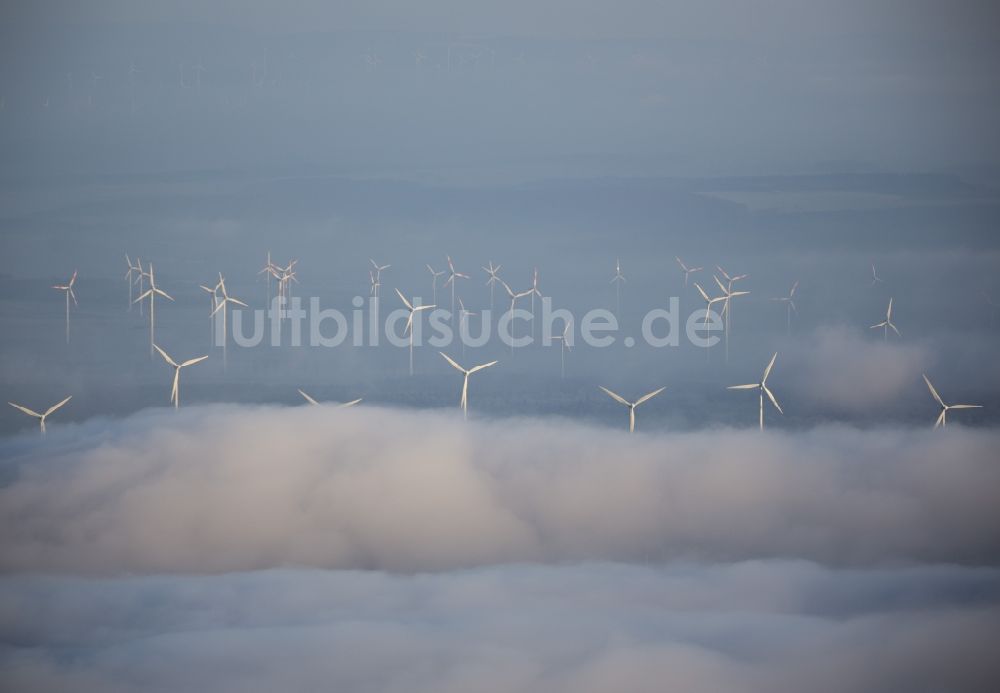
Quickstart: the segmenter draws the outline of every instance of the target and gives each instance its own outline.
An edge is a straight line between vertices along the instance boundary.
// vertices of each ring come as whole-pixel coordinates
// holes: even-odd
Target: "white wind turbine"
[[[764,372],[760,383],[732,386],[726,388],[732,390],[746,390],[759,389],[759,424],[760,430],[764,430],[764,395],[766,394],[776,409],[783,415],[783,412],[774,395],[766,386],[766,382],[771,372],[777,356],[777,352],[775,352]]]
[[[934,429],[946,426],[946,413],[951,409],[961,409],[982,408],[982,405],[957,404],[949,405],[945,404],[940,396],[926,375],[924,373],[923,377],[932,395],[941,407],[941,411],[934,425]]]
[[[561,335],[552,337],[555,340],[560,340],[561,372],[561,378],[565,379],[565,352],[572,349],[569,343],[570,322],[564,322],[564,329]]]
[[[449,275],[444,284],[445,287],[451,285],[451,322],[454,326],[455,312],[455,290],[456,280],[459,278],[470,278],[467,274],[461,273],[456,271],[452,260],[450,256],[446,256]]]
[[[139,302],[148,297],[150,305],[150,357],[152,358],[153,349],[155,340],[155,299],[156,295],[160,295],[171,301],[175,300],[155,285],[154,267],[151,261],[146,275],[149,281],[149,289],[136,298],[134,302]]]
[[[379,289],[381,285],[381,271],[382,271],[391,267],[390,265],[379,266],[373,259],[369,259],[374,269],[373,287],[374,295],[377,299],[379,296]]]
[[[876,267],[874,263],[871,264],[872,276],[872,280],[871,287],[875,287],[877,284],[882,283],[884,284],[883,280],[877,275]]]
[[[159,352],[168,365],[174,367],[174,374],[170,398],[170,402],[174,404],[175,409],[179,408],[179,376],[181,368],[187,367],[203,361],[207,359],[208,355],[190,359],[179,364],[174,361],[162,348],[154,344],[155,349]]]
[[[462,344],[462,352],[463,360],[465,357],[466,346],[463,336],[462,329],[463,325],[467,324],[469,317],[477,314],[466,309],[460,296],[458,299],[459,305],[459,337]]]
[[[749,294],[749,291],[731,291],[732,282],[742,277],[731,280],[727,286],[723,285],[721,281],[713,274],[713,278],[724,294],[724,304],[722,314],[725,320],[725,357],[727,364],[729,351],[728,346],[730,330],[731,300],[732,298]]]
[[[531,332],[533,337],[535,333],[535,299],[536,295],[540,299],[543,297],[538,288],[538,270],[536,266],[533,271],[531,293],[531,307],[532,321]]]
[[[488,267],[483,267],[481,268],[489,274],[486,284],[490,287],[490,298],[491,296],[490,311],[492,316],[494,309],[494,291],[496,282],[500,281],[502,284],[502,281],[498,275],[499,270],[501,269],[502,265],[497,265],[494,267],[493,262],[489,260]]]
[[[706,301],[706,310],[703,322],[708,323],[711,310],[713,304],[727,301],[727,296],[725,293],[721,296],[717,297],[710,297],[704,289],[695,281],[694,285],[703,299]],[[710,350],[706,348],[706,355],[710,360]],[[723,315],[725,315],[725,306],[723,309]]]
[[[884,341],[887,341],[887,334],[890,327],[897,335],[901,337],[901,335],[899,331],[892,321],[893,298],[890,297],[887,309],[885,320],[877,324],[871,326],[871,329],[883,328],[884,332]]]
[[[144,289],[144,284],[147,273],[143,269],[141,262],[141,258],[137,257],[136,266],[137,275],[134,281],[138,284],[138,290],[141,295]],[[139,302],[139,312],[141,318],[144,315],[142,302]]]
[[[463,412],[463,417],[467,419],[467,396],[469,377],[471,374],[495,365],[498,361],[495,360],[485,364],[479,365],[469,369],[465,369],[448,356],[442,352],[439,352],[444,359],[457,370],[463,373],[464,378],[460,402],[460,406]]]
[[[132,311],[133,295],[133,287],[137,273],[141,275],[141,265],[137,266],[133,265],[127,252],[125,255],[127,266],[127,271],[125,274],[124,278],[127,282],[129,287],[128,306],[128,311]]]
[[[616,287],[616,319],[620,319],[620,288],[622,283],[627,281],[621,271],[620,263],[620,259],[616,258],[616,263],[615,274],[610,283],[614,283]]]
[[[786,303],[786,307],[787,333],[790,334],[790,323],[791,315],[793,311],[797,314],[797,309],[793,299],[798,286],[800,282],[796,281],[794,282],[787,297],[775,297],[770,300]]]
[[[666,389],[665,386],[644,395],[634,402],[630,402],[619,395],[602,386],[598,387],[615,400],[629,408],[629,432],[632,433],[635,429],[635,408],[639,405],[654,397]]]
[[[266,264],[262,269],[258,271],[257,275],[266,274],[266,293],[267,301],[266,308],[270,309],[271,279],[277,276],[277,269],[272,261],[270,252],[268,249],[266,256]]]
[[[518,299],[526,297],[532,294],[532,288],[521,292],[514,292],[507,283],[501,279],[500,282],[506,291],[511,300],[510,308],[511,318],[510,324],[513,325],[513,314],[516,308],[516,302]],[[512,333],[511,338],[511,352],[513,355],[514,345],[514,336]]]
[[[199,285],[199,287],[210,295],[210,310],[209,314],[210,336],[210,341],[214,332],[212,328],[213,322],[213,317],[218,304],[218,285],[211,287],[204,285]]]
[[[46,433],[45,421],[47,417],[68,402],[73,397],[68,395],[65,399],[49,408],[44,413],[40,414],[26,407],[12,402],[7,402],[13,407],[31,416],[38,418],[40,421],[40,429],[42,434]]]
[[[684,273],[684,285],[686,289],[688,282],[689,276],[694,273],[702,270],[704,267],[688,267],[679,256],[674,256],[677,262]]]
[[[216,287],[220,294],[216,299],[216,305],[211,315],[212,316],[221,311],[221,317],[223,325],[223,367],[226,368],[226,354],[228,338],[228,304],[232,304],[245,307],[248,307],[246,303],[229,296],[226,289],[224,278],[220,271],[219,276],[219,281]]]
[[[411,377],[413,374],[413,322],[414,316],[417,312],[435,308],[435,305],[424,305],[414,306],[396,287],[395,291],[406,307],[409,313],[406,325],[406,330],[409,334],[409,370]]]
[[[733,275],[729,275],[722,267],[717,265],[717,268],[727,282],[724,292],[730,297],[740,295],[744,295],[750,292],[733,292],[733,286],[735,282],[748,278],[749,274]],[[731,310],[728,298],[726,304],[726,326],[725,326],[727,337],[727,360],[728,358],[728,336],[730,329],[730,322]],[[716,277],[716,282],[722,287],[721,283]]]
[[[320,402],[316,400],[301,389],[298,389],[299,394],[310,404],[320,406]],[[337,408],[344,408],[353,406],[361,402],[363,398],[358,398],[354,400],[337,404]]]
[[[51,287],[54,289],[65,291],[65,299],[66,307],[65,311],[66,331],[66,341],[68,345],[70,339],[69,334],[70,298],[72,298],[74,305],[78,305],[76,297],[73,288],[75,282],[77,277],[77,272],[75,269],[67,285],[55,285]]]
[[[437,271],[432,268],[429,264],[425,265],[432,276],[432,303],[436,304],[436,293],[437,283],[438,277],[444,275],[446,271]]]

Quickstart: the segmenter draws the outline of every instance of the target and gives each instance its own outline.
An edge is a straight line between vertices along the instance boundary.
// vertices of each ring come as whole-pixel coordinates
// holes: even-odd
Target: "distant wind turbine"
[[[396,287],[395,291],[409,312],[405,330],[409,333],[409,370],[411,377],[413,374],[413,322],[414,316],[417,312],[435,308],[435,305],[424,305],[414,306]]]
[[[620,319],[620,290],[621,284],[627,281],[621,271],[620,260],[616,258],[615,276],[612,279],[610,283],[614,283],[616,288],[616,319]]]
[[[511,300],[510,306],[511,320],[510,325],[513,325],[513,314],[516,308],[516,301],[521,298],[528,297],[532,292],[532,288],[521,292],[514,292],[507,283],[501,279],[500,282],[506,291]],[[512,333],[511,338],[511,352],[513,355],[514,345],[514,336]]]
[[[884,283],[882,279],[877,275],[876,267],[874,263],[871,264],[872,276],[872,280],[871,287],[875,287],[878,283]]]
[[[450,256],[446,256],[449,276],[448,277],[444,284],[445,287],[451,285],[451,315],[450,319],[453,326],[454,325],[455,315],[455,290],[456,280],[459,278],[470,278],[467,274],[461,273],[456,271],[452,260]]]
[[[602,386],[598,387],[615,400],[629,408],[629,432],[632,433],[635,429],[635,408],[639,405],[654,397],[666,389],[665,386],[644,395],[634,402],[630,402],[619,395]]]
[[[175,409],[179,408],[179,376],[181,368],[187,367],[203,361],[207,359],[208,355],[190,359],[179,364],[174,361],[162,348],[154,344],[155,349],[159,352],[168,365],[174,367],[174,374],[170,398],[170,400],[174,405]]]
[[[722,314],[725,320],[725,359],[728,364],[729,348],[728,348],[730,329],[731,301],[732,298],[749,294],[749,291],[731,291],[732,284],[735,279],[731,280],[728,285],[723,285],[721,281],[713,274],[713,278],[724,294],[724,304]],[[738,276],[736,279],[742,278]]]
[[[140,302],[148,296],[149,300],[150,314],[149,318],[150,324],[150,353],[151,359],[155,343],[155,300],[157,294],[173,302],[174,299],[156,286],[154,272],[154,268],[151,261],[146,275],[148,279],[150,288],[135,299],[135,302]]]
[[[961,409],[982,408],[982,405],[957,404],[949,405],[945,404],[940,396],[926,375],[924,373],[923,377],[932,395],[941,407],[941,411],[934,425],[934,429],[946,426],[946,415],[949,410],[954,409]]]
[[[694,273],[702,270],[704,267],[688,267],[679,256],[674,256],[677,262],[681,268],[684,273],[684,285],[686,289],[688,282],[689,276]]]
[[[897,335],[901,337],[901,335],[899,331],[892,321],[893,298],[890,297],[887,309],[885,320],[877,324],[871,326],[871,329],[883,328],[884,332],[884,341],[887,341],[887,334],[890,327]]]
[[[463,417],[467,419],[467,398],[469,375],[494,365],[499,362],[495,360],[485,364],[479,365],[469,369],[465,369],[448,356],[442,352],[439,352],[444,359],[457,370],[463,373],[464,378],[460,402],[460,406],[463,412]]]
[[[65,404],[73,397],[68,395],[65,399],[49,408],[42,415],[26,407],[12,402],[7,402],[13,407],[31,416],[38,418],[40,421],[40,430],[42,434],[46,434],[46,428],[45,424],[46,418]]]
[[[537,266],[533,271],[531,293],[530,292],[531,300],[531,309],[532,318],[531,332],[533,337],[535,333],[535,299],[536,295],[540,299],[543,297],[538,288],[538,281],[539,279]]]
[[[489,260],[488,267],[483,267],[481,268],[489,274],[486,284],[490,287],[490,295],[491,299],[490,306],[490,311],[492,316],[494,309],[494,293],[495,285],[498,281],[503,282],[497,274],[503,265],[498,265],[494,267],[493,262]]]
[[[790,334],[790,323],[791,315],[793,311],[797,313],[797,309],[793,299],[799,283],[797,280],[792,286],[787,297],[777,297],[770,299],[773,301],[784,302],[786,305],[787,333]]]
[[[216,288],[221,295],[217,296],[216,301],[216,306],[211,315],[213,316],[221,310],[221,317],[223,324],[223,367],[226,368],[226,354],[228,338],[228,304],[248,307],[246,303],[229,296],[226,289],[224,278],[220,271],[219,276],[219,281]]]
[[[323,404],[316,400],[301,389],[298,389],[299,394],[311,405],[321,406]],[[361,402],[363,398],[356,398],[358,399],[342,403],[337,403],[337,408],[344,408],[353,406]]]
[[[564,329],[561,335],[552,337],[555,340],[560,340],[561,371],[561,378],[565,379],[565,352],[572,349],[569,343],[570,322],[564,322]]]
[[[270,252],[268,249],[266,256],[266,264],[262,269],[258,271],[257,275],[266,274],[266,295],[267,299],[266,308],[270,310],[271,281],[272,277],[277,277],[277,269],[272,261]]]
[[[379,289],[381,285],[381,271],[382,271],[391,267],[390,265],[379,266],[373,259],[369,259],[374,269],[374,279],[373,283],[374,295],[377,299],[379,296]]]
[[[462,344],[462,352],[463,360],[465,357],[466,345],[462,333],[462,326],[467,324],[469,317],[476,315],[476,313],[466,309],[460,296],[458,299],[459,305],[459,337]]]
[[[53,289],[61,290],[65,292],[66,306],[65,316],[66,326],[66,341],[68,345],[70,339],[69,335],[70,333],[69,326],[70,306],[69,302],[71,297],[75,306],[78,305],[76,297],[73,288],[75,282],[77,277],[77,272],[75,269],[67,285],[53,285]]]
[[[783,415],[783,411],[773,393],[766,387],[766,382],[774,365],[777,356],[777,352],[775,352],[765,370],[760,383],[732,386],[726,388],[732,390],[750,390],[755,389],[759,390],[759,424],[760,430],[764,431],[764,395],[766,394],[776,409]]]
[[[133,286],[135,282],[135,277],[137,273],[141,273],[141,265],[137,266],[134,266],[128,254],[126,252],[125,257],[127,265],[127,271],[123,277],[127,281],[129,290],[128,294],[128,311],[132,311],[133,295]]]
[[[437,283],[438,277],[444,275],[446,271],[437,271],[432,268],[429,264],[425,265],[432,276],[432,303],[436,304],[436,295]]]

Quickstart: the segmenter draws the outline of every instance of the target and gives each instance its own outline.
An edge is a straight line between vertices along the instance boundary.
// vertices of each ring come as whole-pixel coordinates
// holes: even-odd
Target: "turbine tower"
[[[154,344],[155,349],[159,352],[168,365],[174,368],[174,374],[170,400],[174,405],[175,409],[179,408],[179,375],[181,369],[201,362],[207,359],[208,355],[203,356],[188,360],[178,364],[162,349],[157,345]]]
[[[776,409],[783,415],[783,411],[773,393],[766,387],[766,382],[774,365],[777,356],[777,352],[775,352],[765,370],[760,382],[751,384],[730,386],[726,389],[735,390],[751,390],[755,389],[759,390],[759,427],[762,432],[764,429],[764,395],[766,394]]]
[[[76,297],[73,288],[75,282],[77,277],[77,272],[75,269],[67,285],[53,285],[53,289],[61,290],[65,292],[65,299],[66,305],[65,309],[66,335],[66,343],[69,344],[70,338],[69,318],[70,314],[70,298],[72,298],[74,305],[78,305]]]
[[[728,347],[730,328],[730,322],[731,308],[730,303],[732,298],[749,294],[749,291],[731,291],[733,281],[743,277],[738,277],[730,280],[728,286],[722,284],[722,283],[714,274],[713,277],[719,287],[723,292],[724,304],[722,313],[725,320],[725,359],[728,364],[729,351]]]
[[[878,276],[875,264],[871,263],[872,279],[871,288],[875,287],[877,284],[884,283],[882,279]]]
[[[40,428],[41,434],[46,434],[46,429],[45,422],[47,417],[64,405],[73,397],[68,395],[65,399],[49,408],[45,412],[40,414],[26,407],[12,402],[7,402],[13,407],[31,416],[38,418],[40,421]]]
[[[467,419],[467,396],[469,377],[471,374],[495,365],[498,361],[495,360],[485,364],[479,365],[469,369],[465,369],[448,356],[442,352],[439,352],[444,359],[457,370],[463,373],[464,378],[460,402],[460,407],[463,413],[463,418]]]
[[[381,285],[381,271],[382,271],[391,267],[390,265],[379,266],[374,260],[370,258],[370,261],[374,269],[373,287],[375,299],[379,297],[379,288]]]
[[[570,338],[570,324],[568,321],[564,323],[564,329],[561,335],[553,337],[554,340],[560,340],[561,371],[561,378],[565,379],[565,353],[567,350],[571,351]]]
[[[221,295],[217,297],[215,309],[212,312],[211,316],[213,316],[221,310],[222,314],[221,316],[223,324],[223,366],[225,371],[226,365],[226,355],[228,339],[228,304],[232,304],[245,307],[248,307],[246,303],[229,296],[226,289],[224,278],[220,271],[219,276],[219,281],[216,288]]]
[[[403,302],[409,313],[406,325],[406,330],[409,334],[409,371],[411,377],[414,374],[413,365],[413,320],[414,316],[417,312],[435,308],[435,305],[423,305],[415,306],[396,288],[395,290],[401,301]]]
[[[634,402],[630,402],[619,395],[602,386],[598,387],[615,400],[629,408],[629,432],[633,433],[635,429],[635,408],[639,405],[654,397],[666,389],[665,386],[644,395]]]
[[[941,411],[934,425],[934,429],[940,427],[946,427],[946,416],[948,411],[952,409],[961,409],[982,408],[982,405],[957,404],[949,405],[945,404],[940,396],[926,375],[924,373],[923,377],[933,397],[941,407]]]

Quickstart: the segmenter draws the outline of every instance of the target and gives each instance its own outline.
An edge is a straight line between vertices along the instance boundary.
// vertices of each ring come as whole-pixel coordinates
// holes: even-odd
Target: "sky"
[[[387,691],[661,691],[665,680],[686,691],[995,691],[1000,674],[991,646],[1000,630],[998,499],[1000,195],[1000,26],[993,3],[920,1],[604,2],[100,2],[6,3],[0,10],[0,399],[41,411],[71,395],[40,432],[37,420],[7,405],[0,417],[0,688],[46,691],[290,690]],[[280,265],[296,260],[293,295],[361,321],[361,332],[403,315],[396,291],[438,309],[419,316],[411,376],[406,344],[318,347],[282,345],[238,346],[276,288],[260,273],[269,256]],[[452,309],[452,288],[431,277],[451,262],[474,335],[511,306],[504,288],[487,284],[490,262],[515,293],[539,286],[533,323],[517,322],[516,333],[541,338],[542,299],[572,315],[572,347],[426,344],[433,321]],[[677,329],[702,312],[724,274],[739,275],[723,342],[655,347],[643,338],[643,318],[676,305]],[[139,259],[171,299],[157,300],[155,335],[124,274]],[[582,316],[596,310],[615,317],[613,345],[599,348],[582,339]],[[223,349],[208,292],[223,275],[234,306]],[[463,379],[437,351],[467,366],[498,361],[469,379],[467,421],[458,407]],[[173,372],[150,341],[178,360],[209,357],[180,371],[180,408],[169,403]],[[631,400],[667,388],[636,408],[636,434],[628,434],[629,410],[599,390],[602,385]],[[932,428],[941,410],[921,376],[928,375],[945,403],[983,406],[949,411],[945,430]],[[775,353],[761,432],[759,392],[726,388],[758,382]],[[385,265],[377,301],[371,295],[371,264]],[[74,305],[56,289],[77,272]],[[877,330],[891,302],[896,333]]]

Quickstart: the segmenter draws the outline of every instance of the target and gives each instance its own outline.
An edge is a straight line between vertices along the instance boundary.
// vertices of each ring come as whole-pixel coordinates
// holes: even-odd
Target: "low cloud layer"
[[[0,581],[0,674],[13,690],[144,691],[204,690],[235,691],[307,690],[432,692],[579,691],[805,691],[992,691],[1000,673],[993,651],[1000,612],[1000,576],[994,568],[918,567],[883,570],[833,570],[798,561],[757,561],[723,566],[680,564],[667,567],[590,563],[556,566],[510,566],[410,576],[374,572],[290,570],[205,576],[93,579],[11,577]]]
[[[4,572],[49,571],[85,574],[219,572],[298,566],[399,571],[440,571],[502,563],[589,560],[638,561],[667,559],[734,560],[793,556],[830,565],[874,565],[897,560],[995,564],[1000,557],[1000,467],[996,463],[999,433],[950,427],[947,431],[827,428],[798,433],[725,429],[690,433],[629,436],[620,431],[549,420],[462,421],[455,415],[378,409],[195,407],[179,412],[150,411],[124,420],[60,428],[43,440],[26,435],[4,442],[0,499],[0,567]]]

